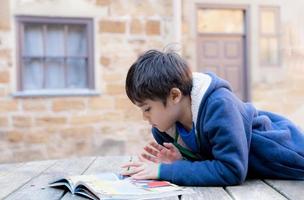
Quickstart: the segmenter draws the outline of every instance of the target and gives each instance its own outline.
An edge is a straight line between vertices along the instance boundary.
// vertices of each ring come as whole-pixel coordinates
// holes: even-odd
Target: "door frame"
[[[243,90],[244,96],[244,101],[250,101],[251,99],[251,90],[250,85],[251,81],[250,77],[250,56],[251,50],[250,37],[251,39],[250,30],[250,7],[249,5],[229,4],[215,4],[197,3],[195,7],[195,27],[196,39],[195,37],[196,45],[196,65],[200,64],[199,63],[198,52],[198,39],[200,35],[205,35],[199,33],[197,27],[197,11],[202,8],[205,9],[211,8],[212,9],[232,9],[243,10],[244,14],[244,35],[243,33],[244,41],[244,46],[243,50],[244,55],[243,64],[243,77],[244,75],[243,82],[244,86]],[[222,33],[206,33],[206,35],[225,35],[226,33],[220,34]],[[232,35],[233,33],[231,34],[226,34],[228,35]]]

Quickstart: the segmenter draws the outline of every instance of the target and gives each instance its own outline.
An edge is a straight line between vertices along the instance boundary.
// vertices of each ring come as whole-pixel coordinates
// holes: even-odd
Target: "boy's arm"
[[[167,180],[177,184],[186,185],[198,185],[202,186],[207,185],[233,185],[242,183],[246,177],[248,165],[248,141],[246,135],[242,116],[236,104],[228,98],[229,99],[221,99],[213,100],[209,103],[205,119],[205,121],[200,124],[199,132],[206,132],[210,144],[212,149],[213,160],[209,160],[192,162],[183,160],[175,162],[171,164],[161,164],[160,169],[160,179]]]

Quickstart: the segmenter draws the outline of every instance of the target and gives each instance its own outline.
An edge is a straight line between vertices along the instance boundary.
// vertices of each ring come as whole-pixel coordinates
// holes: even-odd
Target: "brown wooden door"
[[[224,79],[230,82],[233,92],[237,94],[241,99],[246,100],[244,76],[244,68],[245,70],[244,61],[244,36],[236,34],[223,34],[209,35],[198,35],[198,50],[197,61],[198,71],[203,72],[213,72]]]

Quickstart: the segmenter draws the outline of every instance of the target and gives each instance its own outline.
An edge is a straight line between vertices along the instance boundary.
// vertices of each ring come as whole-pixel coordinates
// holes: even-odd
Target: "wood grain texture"
[[[52,160],[50,161],[30,162],[25,164],[20,167],[18,167],[14,170],[2,176],[0,176],[0,199],[2,199],[7,196],[13,192],[18,190],[24,185],[32,179],[40,175],[42,171],[46,170],[46,169],[55,164],[56,161]]]
[[[287,199],[271,187],[260,180],[247,180],[246,182],[241,185],[237,186],[230,186],[226,188],[227,192],[231,195],[233,199],[238,200],[245,200],[243,199],[250,200],[283,200]]]
[[[265,180],[265,182],[288,198],[289,199],[300,200],[304,200],[304,179],[303,181],[285,180]]]
[[[0,164],[0,199],[12,200],[19,199],[28,199],[35,200],[41,199],[84,200],[85,198],[78,196],[74,196],[70,193],[60,189],[56,189],[48,187],[48,183],[65,175],[92,174],[104,172],[115,172],[119,173],[121,170],[120,166],[129,160],[130,156],[109,156],[107,157],[89,157],[73,158],[61,160],[54,160],[30,162],[24,163],[4,164]],[[282,180],[248,180],[240,186],[218,187],[192,187],[195,193],[182,195],[181,198],[176,197],[161,198],[167,200],[197,200],[202,199],[207,200],[211,200],[215,199],[220,200],[257,200],[282,200],[286,199],[293,200],[304,200],[304,181]]]
[[[12,172],[18,168],[26,164],[24,163],[14,163],[12,164],[1,164],[0,167],[0,176],[3,176],[7,174]]]
[[[232,200],[232,199],[226,191],[221,187],[193,187],[193,189],[195,192],[194,194],[188,195],[184,195],[182,196],[182,200],[202,200],[200,199],[209,200]]]
[[[36,177],[24,185],[17,191],[13,193],[7,197],[8,200],[19,199],[59,199],[64,195],[65,191],[60,189],[51,188],[47,185],[52,181],[58,179],[66,175],[75,175],[82,174],[87,168],[94,160],[95,158],[91,157],[87,157],[81,159],[75,158],[67,160],[60,160],[56,161],[56,164],[52,166],[43,172],[37,177]]]

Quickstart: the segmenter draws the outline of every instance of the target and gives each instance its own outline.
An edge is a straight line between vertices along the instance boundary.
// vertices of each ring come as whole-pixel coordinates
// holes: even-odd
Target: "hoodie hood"
[[[191,96],[191,103],[192,121],[194,122],[194,126],[197,127],[197,120],[200,116],[198,115],[200,114],[199,110],[205,103],[208,98],[213,92],[222,87],[230,89],[229,83],[225,80],[221,79],[214,74],[210,73],[200,73],[194,72],[192,77],[193,81],[193,84],[190,96]],[[175,139],[176,131],[176,126],[174,125],[166,131],[165,132],[170,136]],[[178,143],[185,147],[187,146],[183,143],[183,142],[179,136],[178,141]],[[195,133],[197,136],[197,132],[195,129]]]
[[[196,126],[200,107],[204,105],[209,96],[215,91],[220,88],[226,88],[230,90],[230,86],[228,82],[216,76],[215,74],[211,73],[200,73],[194,72],[193,75],[193,85],[191,93],[191,102],[192,120]]]

